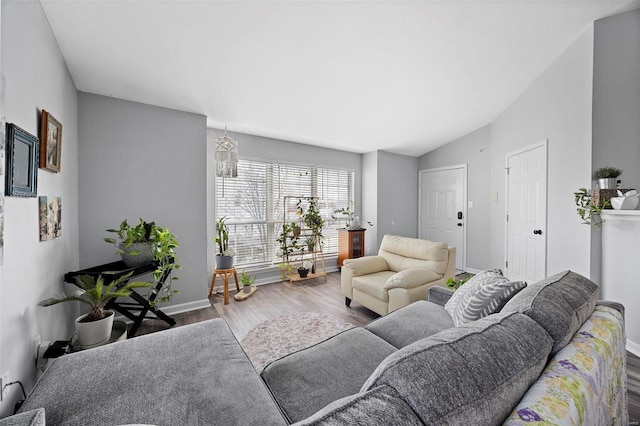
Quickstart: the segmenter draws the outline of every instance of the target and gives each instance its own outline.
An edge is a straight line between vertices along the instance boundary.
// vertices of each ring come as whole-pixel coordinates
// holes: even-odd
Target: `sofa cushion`
[[[575,333],[591,314],[596,306],[599,289],[597,285],[588,279],[576,273],[569,271],[564,271],[530,285],[511,299],[503,308],[502,312],[520,312],[530,317],[540,324],[554,338],[553,354],[566,345]]]
[[[387,281],[396,273],[392,271],[382,271],[384,272],[379,272],[361,276],[353,277],[352,282],[352,287],[379,300],[388,302],[389,298],[387,289],[385,288]]]
[[[261,374],[264,381],[283,412],[291,423],[308,417],[328,404],[343,397],[357,393],[363,384],[375,369],[387,356],[396,351],[396,348],[377,336],[362,328],[356,328],[344,332],[309,348],[290,354],[271,363],[265,367]]]
[[[418,301],[413,303],[388,314],[369,323],[365,328],[379,337],[396,347],[401,348],[419,340],[437,333],[443,330],[454,326],[453,321],[449,315],[442,306],[426,301]]]
[[[176,425],[217,423],[227,425],[287,424],[272,397],[225,321],[220,318],[140,336],[92,349],[66,355],[54,360],[40,379],[22,407],[22,411],[43,407],[46,411],[47,423],[53,425],[103,425],[138,424]],[[249,405],[244,401],[248,394],[252,398]]]
[[[543,328],[529,317],[518,313],[505,314],[499,313],[459,327],[450,328],[399,350],[384,360],[363,386],[362,392],[386,385],[393,387],[411,407],[425,424],[450,425],[470,424],[481,425],[501,424],[544,368],[553,341]]]
[[[386,386],[381,386],[367,392],[345,397],[330,404],[312,416],[294,425],[299,426],[323,425],[328,426],[332,425],[339,426],[359,424],[371,426],[375,425],[386,426],[391,425],[422,426],[423,424],[410,407],[404,402],[393,388]]]
[[[43,408],[40,408],[24,412],[11,416],[0,419],[0,426],[45,426],[45,411]]]
[[[445,274],[448,261],[448,244],[444,242],[434,242],[427,240],[391,235],[384,235],[379,251],[379,256],[384,257],[388,264],[390,269],[396,272],[410,268],[427,268],[433,270],[441,276]]]
[[[451,316],[456,326],[479,319],[486,316],[499,311],[510,298],[525,287],[526,283],[522,281],[511,281],[507,278],[503,276],[501,270],[488,270],[479,273],[468,280],[465,284],[458,288],[447,302],[444,308]]]

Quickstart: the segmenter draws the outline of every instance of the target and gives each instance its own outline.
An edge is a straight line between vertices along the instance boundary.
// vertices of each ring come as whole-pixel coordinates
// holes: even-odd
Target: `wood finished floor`
[[[229,305],[224,305],[222,296],[215,296],[210,299],[211,307],[172,316],[177,322],[176,326],[190,324],[214,318],[224,318],[229,324],[237,339],[241,341],[251,329],[266,319],[289,313],[308,312],[328,313],[358,326],[363,326],[379,316],[354,302],[349,309],[345,306],[340,287],[340,276],[338,272],[328,274],[326,282],[321,278],[294,284],[293,286],[288,283],[276,283],[259,286],[257,292],[247,300],[240,302],[234,301],[232,296]],[[640,422],[640,358],[627,351],[628,403],[630,423]],[[166,323],[156,320],[148,320],[143,323],[135,335],[139,335],[166,329]]]

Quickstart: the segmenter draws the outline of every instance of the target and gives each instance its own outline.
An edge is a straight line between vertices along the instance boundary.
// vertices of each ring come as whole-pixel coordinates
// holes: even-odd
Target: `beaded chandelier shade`
[[[217,138],[215,151],[216,177],[231,178],[237,177],[238,153],[238,142],[228,136],[226,125],[224,135]]]

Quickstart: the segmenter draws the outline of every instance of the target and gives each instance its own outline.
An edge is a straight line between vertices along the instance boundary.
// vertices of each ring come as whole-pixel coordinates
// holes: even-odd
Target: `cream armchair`
[[[352,300],[379,314],[384,315],[418,300],[425,300],[427,288],[437,285],[443,286],[448,278],[455,277],[455,267],[456,247],[449,247],[447,243],[385,234],[377,256],[367,256],[355,259],[345,260],[341,271],[341,285],[346,305],[350,306]]]

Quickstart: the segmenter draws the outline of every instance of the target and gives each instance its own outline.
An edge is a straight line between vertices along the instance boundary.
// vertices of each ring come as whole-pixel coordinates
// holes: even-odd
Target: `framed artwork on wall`
[[[39,149],[39,142],[37,138],[19,127],[12,123],[8,123],[6,129],[6,137],[7,141],[6,148],[6,179],[5,192],[7,196],[36,197],[37,189],[37,169]]]
[[[50,113],[45,110],[42,110],[41,118],[40,149],[40,160],[39,167],[45,170],[53,172],[60,172],[61,162],[61,148],[62,126],[60,122],[53,117]]]
[[[39,229],[40,241],[47,241],[61,236],[61,228],[62,222],[61,218],[62,212],[62,206],[61,197],[55,197],[39,196]]]

